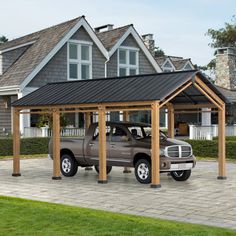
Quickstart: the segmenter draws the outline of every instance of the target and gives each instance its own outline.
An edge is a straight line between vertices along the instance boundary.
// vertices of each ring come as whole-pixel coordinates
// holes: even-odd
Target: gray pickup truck
[[[106,122],[106,129],[107,151],[107,174],[109,174],[113,166],[119,166],[134,167],[136,179],[141,183],[147,184],[151,182],[151,129],[150,125],[141,123],[121,122]],[[89,128],[84,138],[61,138],[61,173],[65,176],[74,176],[77,172],[79,166],[83,167],[94,166],[96,171],[99,172],[99,162],[98,151],[99,145],[98,138],[99,140],[98,123],[93,123]],[[192,147],[188,143],[181,141],[167,138],[161,131],[160,134],[160,172],[170,172],[171,176],[177,181],[185,181],[191,176],[191,169],[195,167],[196,161],[192,151]],[[49,155],[52,159],[52,143],[50,140],[49,147]]]

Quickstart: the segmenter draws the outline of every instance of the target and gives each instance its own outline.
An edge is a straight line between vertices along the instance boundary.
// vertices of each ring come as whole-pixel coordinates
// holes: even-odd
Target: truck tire
[[[138,181],[139,182],[143,184],[147,184],[151,183],[151,166],[150,162],[146,159],[141,159],[137,161],[135,165],[135,174],[136,178]]]
[[[112,166],[106,166],[106,171],[108,175],[111,171],[112,169]],[[97,173],[99,174],[99,167],[100,166],[96,165],[94,167]]]
[[[67,177],[71,177],[75,175],[77,173],[78,169],[78,165],[76,161],[73,156],[72,156],[68,154],[63,154],[61,157],[61,171],[62,175],[66,176]]]
[[[179,181],[185,181],[189,178],[191,174],[191,170],[185,170],[181,171],[174,171],[170,172],[171,175],[174,180]]]

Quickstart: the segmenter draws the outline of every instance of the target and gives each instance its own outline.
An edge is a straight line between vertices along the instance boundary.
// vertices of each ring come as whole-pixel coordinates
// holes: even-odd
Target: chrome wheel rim
[[[143,180],[146,180],[148,178],[149,174],[149,170],[148,166],[144,163],[142,163],[138,166],[137,173],[139,178]]]
[[[64,158],[66,159],[63,159],[62,164],[62,168],[63,172],[68,173],[71,171],[71,162],[68,158]]]
[[[173,174],[177,177],[182,177],[184,173],[184,171],[174,171]]]

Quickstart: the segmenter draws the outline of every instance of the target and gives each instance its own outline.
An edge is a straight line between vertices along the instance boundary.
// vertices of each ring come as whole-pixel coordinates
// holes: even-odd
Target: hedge
[[[47,154],[48,152],[48,147],[49,139],[51,138],[25,138],[21,139],[21,154],[25,155],[36,154]],[[0,156],[12,156],[13,154],[13,140],[10,138],[2,138],[4,139],[0,139]]]
[[[218,158],[218,141],[216,140],[191,140],[187,139],[189,140],[182,140],[185,141],[192,145],[193,149],[193,152],[195,156],[206,157]],[[236,159],[236,142],[234,141],[226,141],[226,158],[231,159]]]
[[[227,141],[236,141],[236,136],[226,136],[225,139]],[[218,140],[218,137],[214,137],[213,140]]]

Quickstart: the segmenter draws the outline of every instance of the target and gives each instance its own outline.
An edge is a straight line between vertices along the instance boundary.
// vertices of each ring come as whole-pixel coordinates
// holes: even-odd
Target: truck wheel
[[[106,171],[108,175],[111,171],[112,169],[112,166],[106,166]],[[97,173],[99,174],[99,167],[100,166],[96,165],[94,167]]]
[[[61,157],[61,172],[64,176],[69,177],[73,176],[77,173],[78,167],[78,165],[75,159],[71,155],[67,154],[63,154]]]
[[[189,178],[191,174],[191,170],[185,170],[181,171],[174,171],[170,172],[171,175],[174,180],[179,181],[185,181]]]
[[[149,161],[145,159],[140,159],[140,161],[139,159],[135,165],[135,174],[136,178],[140,183],[147,184],[151,183],[151,166]]]

